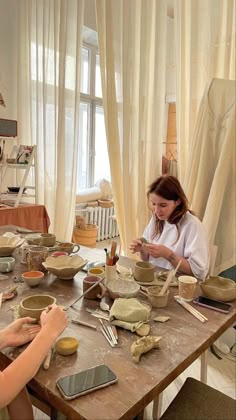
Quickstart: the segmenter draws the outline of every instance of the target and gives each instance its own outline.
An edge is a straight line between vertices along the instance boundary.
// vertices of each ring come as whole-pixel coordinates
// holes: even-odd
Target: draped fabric
[[[78,130],[80,91],[80,54],[82,42],[82,30],[84,10],[84,0],[19,0],[18,5],[19,14],[18,33],[18,144],[36,144],[38,152],[38,180],[39,202],[45,205],[49,214],[51,222],[50,228],[56,235],[58,239],[70,240],[74,221],[74,215],[76,192],[76,178],[79,130]]]
[[[149,218],[146,197],[147,188],[154,179],[161,174],[162,143],[165,139],[165,85],[166,51],[167,5],[165,0],[147,0],[137,0],[133,1],[121,0],[96,0],[97,22],[102,80],[102,86],[108,149],[111,171],[111,178],[117,218],[123,249],[127,255],[129,244],[134,237],[140,236]]]
[[[217,245],[218,249],[215,265],[215,270],[217,274],[236,264],[236,224],[235,220],[236,208],[236,179],[235,160],[236,156],[235,137],[236,129],[235,125],[236,115],[235,111],[236,91],[236,86],[235,81],[217,79],[213,79],[206,87],[200,106],[193,138],[193,147],[189,158],[192,163],[187,172],[186,179],[186,187],[188,191],[192,191],[191,197],[192,207],[202,220],[208,233],[210,243]]]
[[[235,0],[175,0],[175,38],[176,60],[176,105],[177,125],[178,147],[178,172],[181,182],[184,183],[188,177],[185,175],[188,167],[192,165],[189,155],[193,141],[193,133],[200,102],[206,86],[213,78],[235,79]],[[193,193],[187,189],[186,193],[191,195]]]

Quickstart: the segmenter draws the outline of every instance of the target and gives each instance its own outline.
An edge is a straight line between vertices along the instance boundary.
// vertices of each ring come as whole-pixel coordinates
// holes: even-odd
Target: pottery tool
[[[96,325],[79,320],[76,320],[72,319],[71,321],[72,323],[88,327],[92,329],[98,330],[97,329]]]
[[[110,256],[111,258],[115,257],[116,253],[117,243],[116,241],[112,241],[111,245],[111,249]]]
[[[118,344],[111,327],[110,325],[105,325],[102,320],[103,319],[99,319],[100,322],[103,328],[107,334],[114,345],[114,346]]]
[[[48,353],[45,359],[43,366],[43,367],[46,371],[48,369],[50,365],[51,359],[53,352],[53,348],[51,348]]]
[[[160,295],[164,295],[166,292],[170,284],[178,269],[181,264],[182,261],[180,260],[175,269],[176,270],[171,270],[168,275],[166,280],[159,294]]]
[[[0,309],[1,307],[2,301],[3,293],[0,293]]]
[[[99,319],[103,319],[107,321],[109,321],[109,316],[104,314],[104,315],[99,313],[93,312],[95,313],[91,313],[92,316],[97,318]]]
[[[201,313],[194,308],[189,304],[181,299],[177,294],[175,297],[174,295],[174,299],[189,312],[194,316],[200,321],[203,323],[209,320],[207,318]]]
[[[103,328],[104,327],[99,327],[100,330],[103,335],[111,346],[111,347],[115,347],[115,346],[107,334]]]
[[[101,278],[99,280],[95,282],[92,286],[85,291],[77,300],[73,302],[74,303],[69,306],[70,307],[71,307],[75,309],[77,308],[74,308],[75,303],[76,303],[82,298],[90,291],[94,288],[105,279]]]

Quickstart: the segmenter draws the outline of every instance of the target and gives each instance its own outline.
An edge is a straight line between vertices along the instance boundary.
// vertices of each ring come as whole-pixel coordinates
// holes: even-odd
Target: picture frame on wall
[[[16,163],[19,164],[28,164],[33,150],[33,146],[21,145],[19,148],[16,158]]]

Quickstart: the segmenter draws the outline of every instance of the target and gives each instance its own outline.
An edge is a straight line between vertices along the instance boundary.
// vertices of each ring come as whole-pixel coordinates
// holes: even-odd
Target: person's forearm
[[[7,347],[7,343],[5,334],[4,330],[1,330],[0,333],[0,350],[1,350]]]
[[[9,404],[16,396],[32,377],[34,377],[47,354],[57,337],[54,333],[45,326],[38,334],[36,337],[28,346],[4,371],[0,372],[0,387],[1,391],[0,396],[0,408]]]
[[[193,275],[191,267],[189,263],[185,258],[178,255],[170,250],[171,251],[167,254],[166,258],[171,264],[174,268],[178,265],[179,261],[181,261],[181,263],[178,270],[185,274],[189,275]]]

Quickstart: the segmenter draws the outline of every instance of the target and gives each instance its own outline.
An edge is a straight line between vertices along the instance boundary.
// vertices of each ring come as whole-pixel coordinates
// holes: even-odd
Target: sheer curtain
[[[166,51],[167,9],[166,1],[146,0],[129,1],[125,0],[96,0],[97,21],[105,119],[111,172],[111,176],[116,212],[121,238],[123,250],[127,254],[130,241],[137,236],[141,236],[149,216],[146,198],[146,191],[148,186],[161,172],[162,143],[165,139],[165,85]]]
[[[191,165],[189,158],[196,118],[200,102],[207,84],[214,78],[235,79],[235,0],[175,0],[175,33],[177,86],[176,97],[176,104],[178,147],[178,171],[181,181],[186,183],[186,191],[190,200],[193,192],[192,188],[187,186],[189,178],[186,172]]]
[[[82,42],[82,30],[84,10],[84,0],[19,0],[18,45],[18,125],[19,129],[18,142],[24,144],[36,144],[38,152],[38,167],[39,179],[38,183],[39,203],[45,204],[51,220],[50,230],[54,232],[58,239],[71,240],[74,219],[74,212],[76,192],[76,178],[79,131],[78,127],[80,94],[80,54]]]

